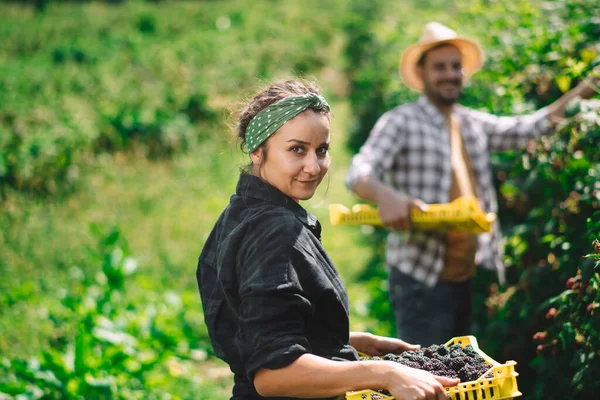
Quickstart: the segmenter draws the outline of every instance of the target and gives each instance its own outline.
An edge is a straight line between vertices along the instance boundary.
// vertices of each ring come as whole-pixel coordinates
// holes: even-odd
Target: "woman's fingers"
[[[460,383],[460,379],[456,378],[452,378],[440,376],[435,376],[434,374],[434,378],[444,387],[450,387],[458,385]]]

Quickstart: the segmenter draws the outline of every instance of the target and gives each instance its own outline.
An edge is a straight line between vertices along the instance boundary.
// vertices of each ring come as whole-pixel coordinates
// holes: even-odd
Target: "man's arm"
[[[378,120],[365,143],[353,158],[345,179],[347,187],[362,199],[373,202],[378,204],[380,217],[383,224],[397,230],[405,230],[410,228],[410,208],[414,205],[425,207],[423,201],[416,201],[406,194],[402,194],[389,185],[382,182],[382,177],[391,169],[397,155],[402,149],[405,144],[407,135],[405,131],[406,121],[401,114],[389,111]]]
[[[577,97],[584,99],[588,99],[600,92],[598,87],[600,79],[600,66],[596,66],[576,87],[570,90],[554,102],[547,107],[550,121],[553,126],[556,126],[557,124],[565,119],[565,109],[567,104],[573,99]]]
[[[585,99],[592,97],[598,90],[598,76],[600,72],[600,67],[596,67],[579,85],[566,93],[554,102],[532,114],[515,116],[497,116],[473,110],[469,110],[469,116],[480,125],[488,137],[488,150],[494,152],[500,152],[508,150],[518,150],[524,148],[531,139],[535,139],[541,136],[552,134],[557,129],[557,124],[564,120],[566,106],[569,101],[578,96]]]

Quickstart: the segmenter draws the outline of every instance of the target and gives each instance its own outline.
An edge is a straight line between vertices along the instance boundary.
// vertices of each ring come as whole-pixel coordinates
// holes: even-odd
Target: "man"
[[[394,307],[399,337],[409,342],[423,345],[440,344],[455,336],[469,334],[471,329],[471,283],[477,265],[497,270],[501,281],[505,278],[499,250],[499,227],[496,221],[491,233],[478,235],[456,232],[422,232],[411,230],[410,209],[415,207],[425,210],[428,203],[447,203],[460,196],[476,196],[482,209],[488,212],[497,212],[497,204],[490,164],[490,152],[524,148],[531,138],[551,133],[556,122],[563,118],[565,105],[574,97],[590,98],[595,92],[598,78],[587,79],[552,104],[530,115],[511,117],[499,117],[463,107],[457,104],[461,94],[464,80],[482,67],[483,53],[474,41],[460,37],[452,30],[436,22],[427,24],[418,43],[406,49],[402,55],[400,65],[401,77],[406,85],[422,94],[417,102],[399,106],[387,112],[379,119],[366,142],[352,161],[346,176],[346,185],[361,198],[376,203],[382,222],[392,229],[387,240],[387,258],[390,298]]]

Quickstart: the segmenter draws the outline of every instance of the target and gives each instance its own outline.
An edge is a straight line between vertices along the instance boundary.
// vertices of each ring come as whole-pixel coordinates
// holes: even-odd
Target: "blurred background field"
[[[593,0],[517,1],[470,0],[448,1],[234,1],[0,1],[0,304],[0,398],[37,399],[227,399],[232,382],[226,366],[213,356],[205,327],[195,279],[196,259],[209,232],[234,189],[240,167],[249,159],[236,148],[229,112],[238,102],[271,80],[303,75],[318,82],[333,107],[332,165],[330,178],[305,206],[324,223],[324,244],[343,277],[351,296],[353,329],[394,335],[385,282],[382,231],[356,227],[332,227],[328,221],[327,203],[354,204],[357,200],[342,185],[346,166],[380,114],[397,104],[417,98],[400,83],[396,64],[403,48],[417,40],[425,21],[436,20],[480,41],[486,51],[486,64],[465,89],[464,105],[501,114],[524,113],[550,103],[580,80],[600,56],[600,4]],[[532,144],[524,151],[494,157],[506,243],[509,284],[504,288],[479,279],[476,334],[484,351],[497,360],[517,359],[521,391],[530,399],[587,398],[600,384],[600,325],[596,313],[600,298],[593,241],[600,233],[600,133],[597,100],[573,104],[564,128],[553,137]],[[545,318],[551,308],[557,315]]]

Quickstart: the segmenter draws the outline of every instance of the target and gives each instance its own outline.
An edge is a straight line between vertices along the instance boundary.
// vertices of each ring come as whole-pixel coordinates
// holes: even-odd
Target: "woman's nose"
[[[304,171],[312,175],[317,175],[320,171],[321,168],[319,162],[318,156],[314,153],[313,152],[309,152],[305,158],[304,169]]]

